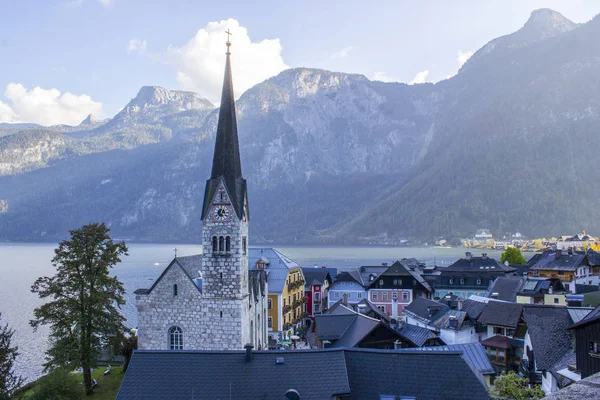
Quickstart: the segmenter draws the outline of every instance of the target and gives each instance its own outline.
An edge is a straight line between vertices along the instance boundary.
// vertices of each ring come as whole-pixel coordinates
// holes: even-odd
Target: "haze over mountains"
[[[600,222],[593,212],[600,208],[600,172],[595,166],[600,116],[600,16],[579,26],[553,10],[536,10],[520,31],[490,41],[470,58],[456,76],[436,84],[411,85],[370,81],[363,76],[304,68],[290,69],[246,91],[237,102],[238,120],[243,169],[249,184],[252,241],[354,243],[360,237],[386,234],[390,237],[424,239],[469,235],[482,226],[498,233],[520,231],[528,235],[556,235],[581,231],[599,232]],[[146,86],[111,120],[98,121],[90,117],[77,127],[0,124],[0,240],[57,240],[70,230],[90,221],[108,221],[114,236],[147,241],[200,241],[201,200],[210,169],[218,109],[197,94]]]

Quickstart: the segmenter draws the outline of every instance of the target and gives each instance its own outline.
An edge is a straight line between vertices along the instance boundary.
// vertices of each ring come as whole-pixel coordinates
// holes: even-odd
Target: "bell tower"
[[[241,349],[250,339],[250,328],[248,324],[248,230],[249,212],[246,180],[242,176],[231,68],[230,49],[231,44],[228,37],[224,78],[211,175],[206,184],[202,212],[203,267],[202,294],[207,306],[206,313],[216,333],[216,348],[224,349],[223,343],[231,342],[230,349]]]

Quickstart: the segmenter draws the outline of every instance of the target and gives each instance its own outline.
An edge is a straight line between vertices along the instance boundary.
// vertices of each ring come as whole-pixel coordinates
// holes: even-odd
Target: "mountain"
[[[578,26],[552,10],[537,10],[519,31],[491,41],[471,57],[456,76],[436,84],[411,85],[368,81],[364,76],[304,68],[290,69],[249,89],[237,102],[238,120],[243,170],[249,186],[253,241],[344,243],[364,242],[375,236],[390,239],[465,236],[484,226],[498,234],[518,230],[529,235],[556,235],[572,231],[597,231],[600,225],[589,213],[600,207],[600,173],[591,166],[596,155],[594,143],[600,124],[600,17]],[[200,241],[200,203],[211,162],[218,109],[196,94],[146,86],[113,119],[91,129],[68,132],[46,128],[18,130],[0,140],[0,240],[58,240],[69,230],[92,220],[108,221],[116,237],[150,241]]]

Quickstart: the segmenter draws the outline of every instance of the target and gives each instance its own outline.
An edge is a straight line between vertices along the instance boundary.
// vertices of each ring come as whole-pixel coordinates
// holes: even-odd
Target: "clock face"
[[[214,218],[219,221],[223,221],[229,218],[229,211],[228,207],[224,206],[219,206],[214,208]]]

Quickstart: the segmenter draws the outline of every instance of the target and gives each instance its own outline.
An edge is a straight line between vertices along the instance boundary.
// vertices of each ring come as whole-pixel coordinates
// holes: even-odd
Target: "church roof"
[[[237,215],[241,219],[243,215],[244,202],[247,201],[247,190],[246,181],[242,176],[234,96],[231,69],[230,54],[227,52],[224,78],[215,145],[212,168],[211,177],[206,184],[202,218],[203,220],[210,206],[213,197],[222,179]]]
[[[138,294],[149,294],[162,279],[171,268],[179,266],[185,274],[194,284],[201,293],[202,291],[202,284],[200,276],[202,260],[202,255],[191,255],[193,256],[175,257],[149,289],[138,289],[133,293]]]

